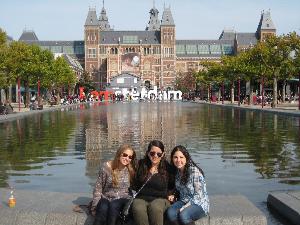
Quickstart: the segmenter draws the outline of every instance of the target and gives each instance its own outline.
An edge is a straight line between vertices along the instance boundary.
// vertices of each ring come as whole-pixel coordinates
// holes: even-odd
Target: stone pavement
[[[91,194],[81,193],[63,193],[47,192],[24,190],[15,190],[16,204],[16,208],[9,208],[7,202],[9,195],[9,190],[1,188],[0,191],[1,195],[0,216],[0,225],[92,225],[93,219],[91,216],[87,216],[86,213],[76,213],[72,211],[74,205],[81,204],[87,204],[91,198]],[[265,215],[249,201],[246,197],[239,195],[220,195],[216,196],[210,196],[210,216],[197,221],[195,225],[266,225],[267,221]]]

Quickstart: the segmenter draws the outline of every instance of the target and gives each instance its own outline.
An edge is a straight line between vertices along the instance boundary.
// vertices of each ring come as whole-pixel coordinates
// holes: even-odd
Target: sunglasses
[[[152,151],[149,152],[149,153],[151,157],[154,157],[156,154],[158,158],[159,156],[159,158],[162,157],[163,153],[156,152]]]
[[[122,153],[122,157],[126,158],[127,156],[131,161],[133,158],[133,156],[131,155],[125,154],[127,153]]]

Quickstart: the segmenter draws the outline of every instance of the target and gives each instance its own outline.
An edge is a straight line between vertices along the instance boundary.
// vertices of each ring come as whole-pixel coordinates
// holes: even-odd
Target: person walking
[[[118,150],[113,160],[104,163],[100,170],[95,186],[93,193],[93,197],[91,211],[93,216],[95,216],[94,225],[116,225],[119,220],[119,215],[122,209],[125,205],[128,200],[129,196],[129,188],[134,177],[135,169],[136,153],[130,145],[123,144]]]
[[[171,165],[174,166],[177,170],[175,177],[175,185],[176,189],[179,194],[178,200],[171,206],[167,210],[167,217],[173,224],[178,225],[178,224],[187,225],[194,224],[194,220],[195,221],[209,214],[209,200],[208,195],[206,189],[206,183],[204,178],[204,174],[201,168],[197,166],[191,158],[189,153],[184,146],[179,145],[174,148],[171,153]],[[171,196],[170,199],[175,201],[175,196]]]

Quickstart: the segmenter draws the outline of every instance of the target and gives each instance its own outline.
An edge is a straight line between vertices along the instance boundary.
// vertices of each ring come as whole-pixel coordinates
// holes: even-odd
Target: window
[[[118,50],[115,46],[115,48],[111,48],[111,54],[118,54]]]
[[[138,36],[123,36],[123,44],[138,44],[139,43],[138,40]]]
[[[149,47],[145,47],[144,50],[144,55],[149,55],[150,53],[150,48]]]
[[[50,50],[50,46],[40,46],[42,50]]]
[[[153,47],[153,54],[160,54],[161,53],[160,48],[161,47]]]
[[[117,78],[117,83],[124,83],[124,78]]]
[[[106,54],[106,47],[102,46],[100,46],[99,49],[99,54]]]
[[[185,45],[177,45],[176,48],[176,54],[185,54]]]
[[[186,45],[186,50],[187,54],[198,54],[197,47],[197,45]]]
[[[75,54],[84,54],[84,46],[75,46]]]
[[[131,47],[132,48],[125,48],[125,53],[134,53],[135,52],[135,48]]]
[[[209,49],[209,45],[198,45],[198,50],[199,54],[209,54],[210,53]]]
[[[211,44],[213,45],[210,45],[211,54],[221,54],[221,46],[216,44]]]
[[[174,49],[172,48],[164,48],[164,56],[167,57],[171,57],[174,53]]]
[[[233,54],[233,47],[232,46],[227,44],[223,44],[222,46],[222,50],[223,54],[228,55]]]
[[[51,46],[51,52],[54,53],[62,53],[62,46]]]
[[[88,58],[96,58],[96,49],[94,48],[89,48],[88,51]]]
[[[74,48],[71,46],[63,46],[63,53],[68,54],[74,54]]]

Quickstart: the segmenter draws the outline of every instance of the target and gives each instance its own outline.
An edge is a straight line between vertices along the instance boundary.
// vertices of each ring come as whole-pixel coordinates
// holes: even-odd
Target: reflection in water
[[[270,224],[281,224],[269,214],[265,203],[268,191],[291,189],[299,190],[300,178],[300,152],[299,147],[300,139],[299,130],[300,118],[230,108],[226,108],[189,103],[172,103],[116,103],[106,104],[98,103],[30,116],[10,122],[0,123],[0,187],[11,185],[17,189],[29,189],[68,192],[91,192],[94,184],[100,163],[113,157],[118,147],[124,143],[129,143],[136,149],[138,157],[142,157],[150,140],[157,139],[162,140],[168,153],[177,144],[185,145],[190,151],[195,161],[201,165],[205,171],[209,194],[242,194],[246,196],[267,214]]]

